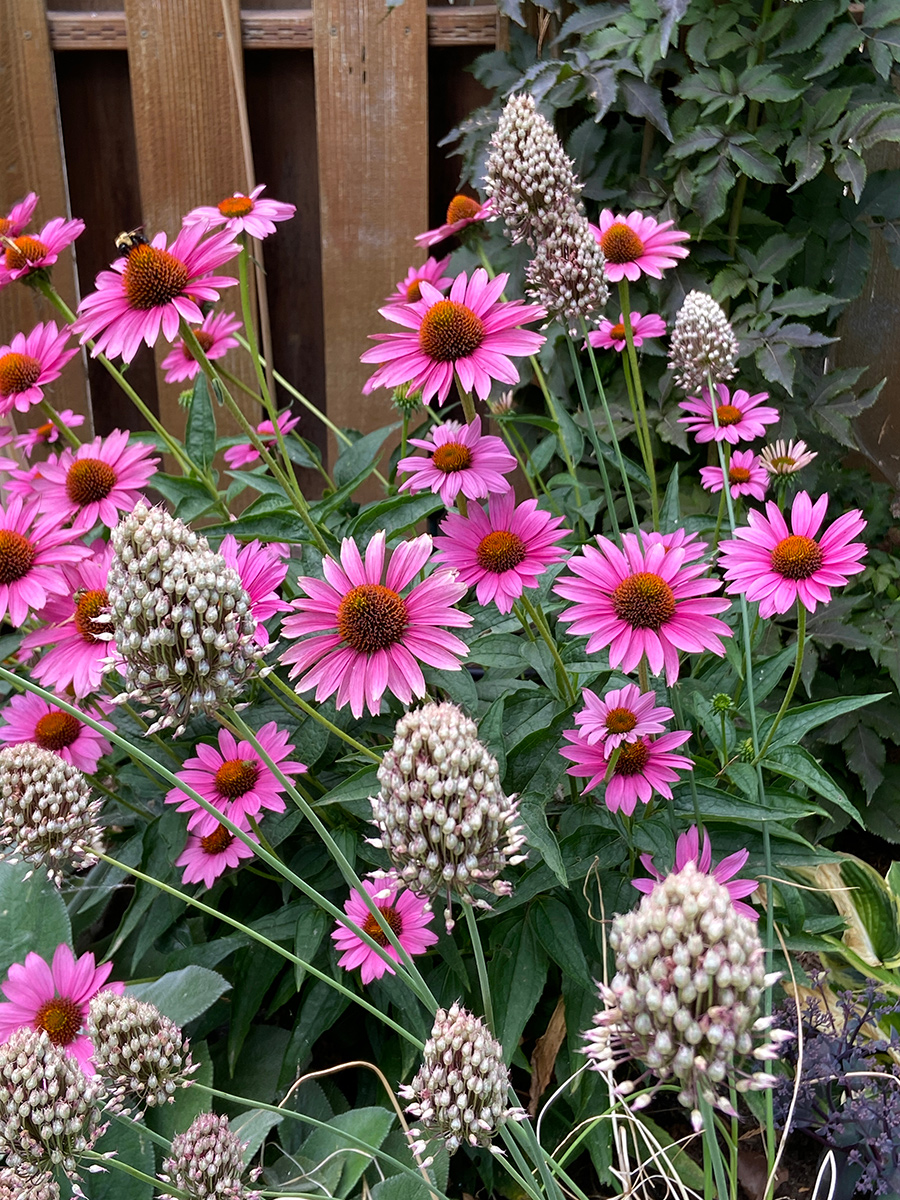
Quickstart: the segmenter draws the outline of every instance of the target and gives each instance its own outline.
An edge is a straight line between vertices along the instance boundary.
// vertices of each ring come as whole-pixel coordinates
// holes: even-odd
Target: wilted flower
[[[227,1117],[208,1112],[198,1115],[186,1132],[178,1134],[172,1139],[172,1155],[164,1159],[160,1178],[194,1200],[255,1200],[261,1193],[248,1189],[243,1183],[244,1166],[242,1156],[244,1146],[237,1134],[230,1130]],[[162,1193],[159,1200],[176,1200],[170,1193]]]
[[[428,1134],[443,1138],[451,1155],[463,1144],[488,1147],[499,1126],[509,1120],[521,1120],[527,1117],[523,1109],[508,1105],[509,1071],[503,1060],[503,1048],[481,1019],[455,1003],[448,1009],[437,1010],[431,1035],[425,1045],[422,1065],[411,1084],[399,1088],[400,1098],[411,1101],[406,1109],[422,1126],[411,1130],[413,1153],[418,1154],[426,1147]]]
[[[676,383],[686,391],[694,391],[706,385],[708,374],[714,383],[727,381],[735,375],[739,344],[721,306],[707,294],[692,290],[686,297],[676,319],[670,338],[668,370],[674,370]]]
[[[0,749],[0,845],[7,859],[45,867],[49,878],[61,884],[66,867],[78,870],[94,865],[98,861],[94,849],[102,837],[99,817],[101,801],[93,798],[86,779],[80,770],[53,751],[30,741]]]
[[[382,836],[374,843],[386,849],[398,878],[418,894],[447,896],[446,923],[452,929],[450,899],[453,892],[468,904],[488,908],[486,901],[473,899],[472,891],[480,887],[498,896],[511,894],[511,884],[498,878],[505,867],[522,861],[523,834],[515,824],[518,815],[515,800],[502,793],[498,763],[477,738],[477,726],[454,703],[430,703],[405,714],[397,723],[392,748],[384,754],[378,773],[381,791],[372,801],[373,819]]]
[[[764,949],[755,922],[737,912],[727,887],[690,860],[679,870],[654,885],[634,911],[614,918],[608,939],[616,957],[616,974],[610,987],[599,985],[604,1008],[594,1017],[594,1028],[586,1034],[588,1058],[593,1069],[608,1073],[627,1059],[638,1059],[657,1081],[650,1094],[669,1081],[678,1087],[678,1102],[691,1110],[695,1129],[703,1126],[699,1106],[701,1099],[730,1115],[735,1115],[726,1090],[733,1084],[739,1092],[774,1087],[775,1077],[761,1072],[743,1072],[737,1060],[751,1055],[760,1061],[777,1057],[777,1045],[791,1035],[771,1030],[772,1018],[757,1018],[762,994],[779,976],[766,974]],[[621,1095],[632,1093],[636,1084],[628,1082],[617,1089]],[[634,1102],[638,1108],[650,1103],[647,1093]]]
[[[57,1168],[70,1178],[78,1178],[78,1159],[91,1148],[104,1129],[100,1124],[100,1105],[104,1094],[101,1081],[84,1073],[76,1061],[51,1042],[47,1033],[21,1028],[0,1046],[0,1151],[8,1168],[29,1180],[38,1179]]]
[[[579,320],[587,318],[607,303],[609,296],[603,251],[594,236],[588,220],[572,203],[567,209],[557,212],[554,220],[549,219],[537,245],[534,257],[526,268],[527,293],[546,309],[549,315],[569,326],[573,336]]]
[[[141,1105],[151,1107],[173,1102],[176,1089],[190,1085],[190,1076],[199,1064],[193,1064],[182,1030],[154,1005],[129,995],[106,989],[91,1000],[88,1021],[88,1034],[93,1044],[95,1069],[104,1079],[113,1097],[115,1108],[128,1107],[128,1099],[134,1098]]]
[[[107,588],[118,649],[125,663],[125,690],[121,697],[153,706],[152,716],[160,713],[150,732],[175,725],[177,737],[194,711],[210,713],[236,697],[257,668],[261,653],[254,641],[256,625],[248,595],[236,570],[227,566],[222,555],[212,552],[206,539],[160,507],[149,508],[142,501],[113,531],[112,540],[115,551],[110,567]]]
[[[777,439],[773,444],[765,446],[760,453],[760,463],[771,476],[783,476],[795,473],[809,465],[818,454],[809,450],[803,440],[789,440]]]

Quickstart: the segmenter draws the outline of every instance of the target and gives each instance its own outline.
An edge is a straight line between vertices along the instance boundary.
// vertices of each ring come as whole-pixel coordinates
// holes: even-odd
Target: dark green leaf
[[[798,744],[807,733],[841,714],[852,712],[885,698],[889,693],[879,693],[874,695],[841,697],[820,701],[790,709],[779,725],[775,737],[774,746]],[[775,718],[771,716],[761,725],[759,737],[764,742]]]
[[[380,449],[391,433],[400,427],[398,422],[378,429],[361,437],[350,446],[342,450],[334,466],[333,477],[335,483],[340,489],[352,480],[360,481],[377,468]]]
[[[32,950],[50,963],[58,945],[63,943],[71,945],[71,928],[67,912],[58,890],[47,878],[43,868],[39,869],[26,880],[30,869],[29,864],[0,862],[0,978],[5,978],[11,963],[23,963],[27,954]]]
[[[495,1014],[497,1035],[503,1047],[505,1062],[509,1063],[517,1047],[526,1023],[533,1012],[542,993],[548,970],[548,959],[535,934],[529,915],[522,921],[517,921],[507,932],[500,944],[492,944],[488,970],[493,995],[506,998],[506,1002]]]
[[[217,972],[198,966],[190,966],[181,970],[168,973],[152,983],[135,984],[129,990],[141,999],[154,1004],[167,1016],[177,1024],[183,1026],[204,1012],[232,986]]]
[[[203,468],[210,466],[215,455],[216,445],[216,421],[206,377],[201,370],[196,377],[189,405],[185,441],[185,447],[189,456]]]

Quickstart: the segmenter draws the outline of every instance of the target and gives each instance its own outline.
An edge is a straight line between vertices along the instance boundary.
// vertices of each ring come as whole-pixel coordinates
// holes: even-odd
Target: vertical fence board
[[[213,204],[236,190],[247,190],[248,182],[240,134],[238,100],[228,50],[222,0],[125,0],[129,64],[143,216],[149,234],[164,229],[174,237],[186,212],[200,204]],[[185,416],[178,404],[179,385],[168,385],[158,376],[160,418],[169,429],[181,434]],[[253,420],[259,420],[258,404],[238,393],[235,399]],[[239,30],[239,0],[227,0],[230,16]],[[225,305],[239,309],[237,289],[223,295]],[[221,273],[237,273],[235,263],[224,265]],[[223,433],[235,431],[222,414]]]
[[[0,5],[0,110],[4,115],[2,139],[4,168],[0,176],[0,210],[4,215],[12,204],[34,190],[41,198],[29,233],[53,217],[69,215],[55,81],[43,0],[4,0]],[[0,344],[6,344],[16,331],[28,332],[37,321],[53,319],[60,323],[59,314],[37,293],[21,283],[0,292]],[[85,375],[76,358],[46,394],[57,409],[67,407],[90,417],[90,404]],[[75,308],[78,298],[73,251],[63,252],[52,270],[55,285],[70,307]]]
[[[317,0],[314,9],[314,34],[326,369],[328,414],[338,424],[368,431],[385,422],[384,391],[365,400],[360,391],[372,368],[359,363],[359,355],[368,344],[365,336],[383,324],[375,311],[411,262],[422,260],[412,239],[427,226],[427,29],[425,0],[408,0],[391,11],[369,0]]]

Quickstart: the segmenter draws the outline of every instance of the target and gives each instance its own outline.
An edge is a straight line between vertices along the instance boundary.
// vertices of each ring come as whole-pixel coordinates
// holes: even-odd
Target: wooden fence
[[[369,370],[358,363],[379,304],[410,265],[423,259],[412,237],[440,220],[458,181],[458,164],[436,149],[437,140],[487,96],[465,68],[497,39],[498,16],[493,5],[454,7],[411,0],[390,11],[382,0],[316,0],[313,8],[259,0],[100,0],[89,13],[78,0],[0,0],[0,111],[4,111],[0,212],[32,189],[40,194],[37,223],[68,213],[85,219],[87,230],[54,269],[54,281],[70,304],[92,289],[95,275],[113,259],[115,234],[138,225],[175,234],[186,211],[264,181],[268,195],[297,204],[297,216],[264,244],[264,255],[274,361],[281,372],[341,426],[369,429],[384,422],[385,406],[360,397]],[[97,432],[142,424],[130,404],[97,363],[90,362],[87,381],[74,362],[55,387],[54,404],[88,414]],[[129,369],[129,379],[170,429],[182,428],[177,387],[163,383],[150,352],[140,352]],[[18,285],[0,292],[0,345],[14,332],[54,315],[40,295]],[[327,444],[321,423],[305,412],[300,432],[324,448]]]

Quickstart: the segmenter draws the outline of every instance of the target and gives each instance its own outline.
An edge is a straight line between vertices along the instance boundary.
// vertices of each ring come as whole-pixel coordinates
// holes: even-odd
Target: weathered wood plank
[[[417,255],[413,239],[427,224],[427,164],[428,160],[426,11],[424,0],[406,0],[402,7],[387,11],[365,0],[317,0],[314,22],[324,318],[328,414],[338,424],[368,431],[383,424],[387,415],[383,392],[364,400],[361,389],[372,368],[358,362],[367,344],[366,335],[381,325],[376,309]]]
[[[0,5],[0,109],[3,113],[3,171],[0,175],[0,214],[5,214],[13,204],[31,191],[39,193],[40,200],[31,229],[36,230],[53,217],[70,215],[52,56],[42,0],[5,0]],[[24,285],[17,284],[0,291],[0,344],[6,344],[16,331],[28,332],[38,321],[53,319],[60,325],[59,315],[40,295]],[[76,357],[53,386],[47,389],[48,399],[59,409],[66,407],[90,417],[90,404],[85,372]],[[62,254],[53,268],[54,284],[72,309],[78,301],[74,254],[71,250]],[[16,418],[30,425],[29,418]]]

